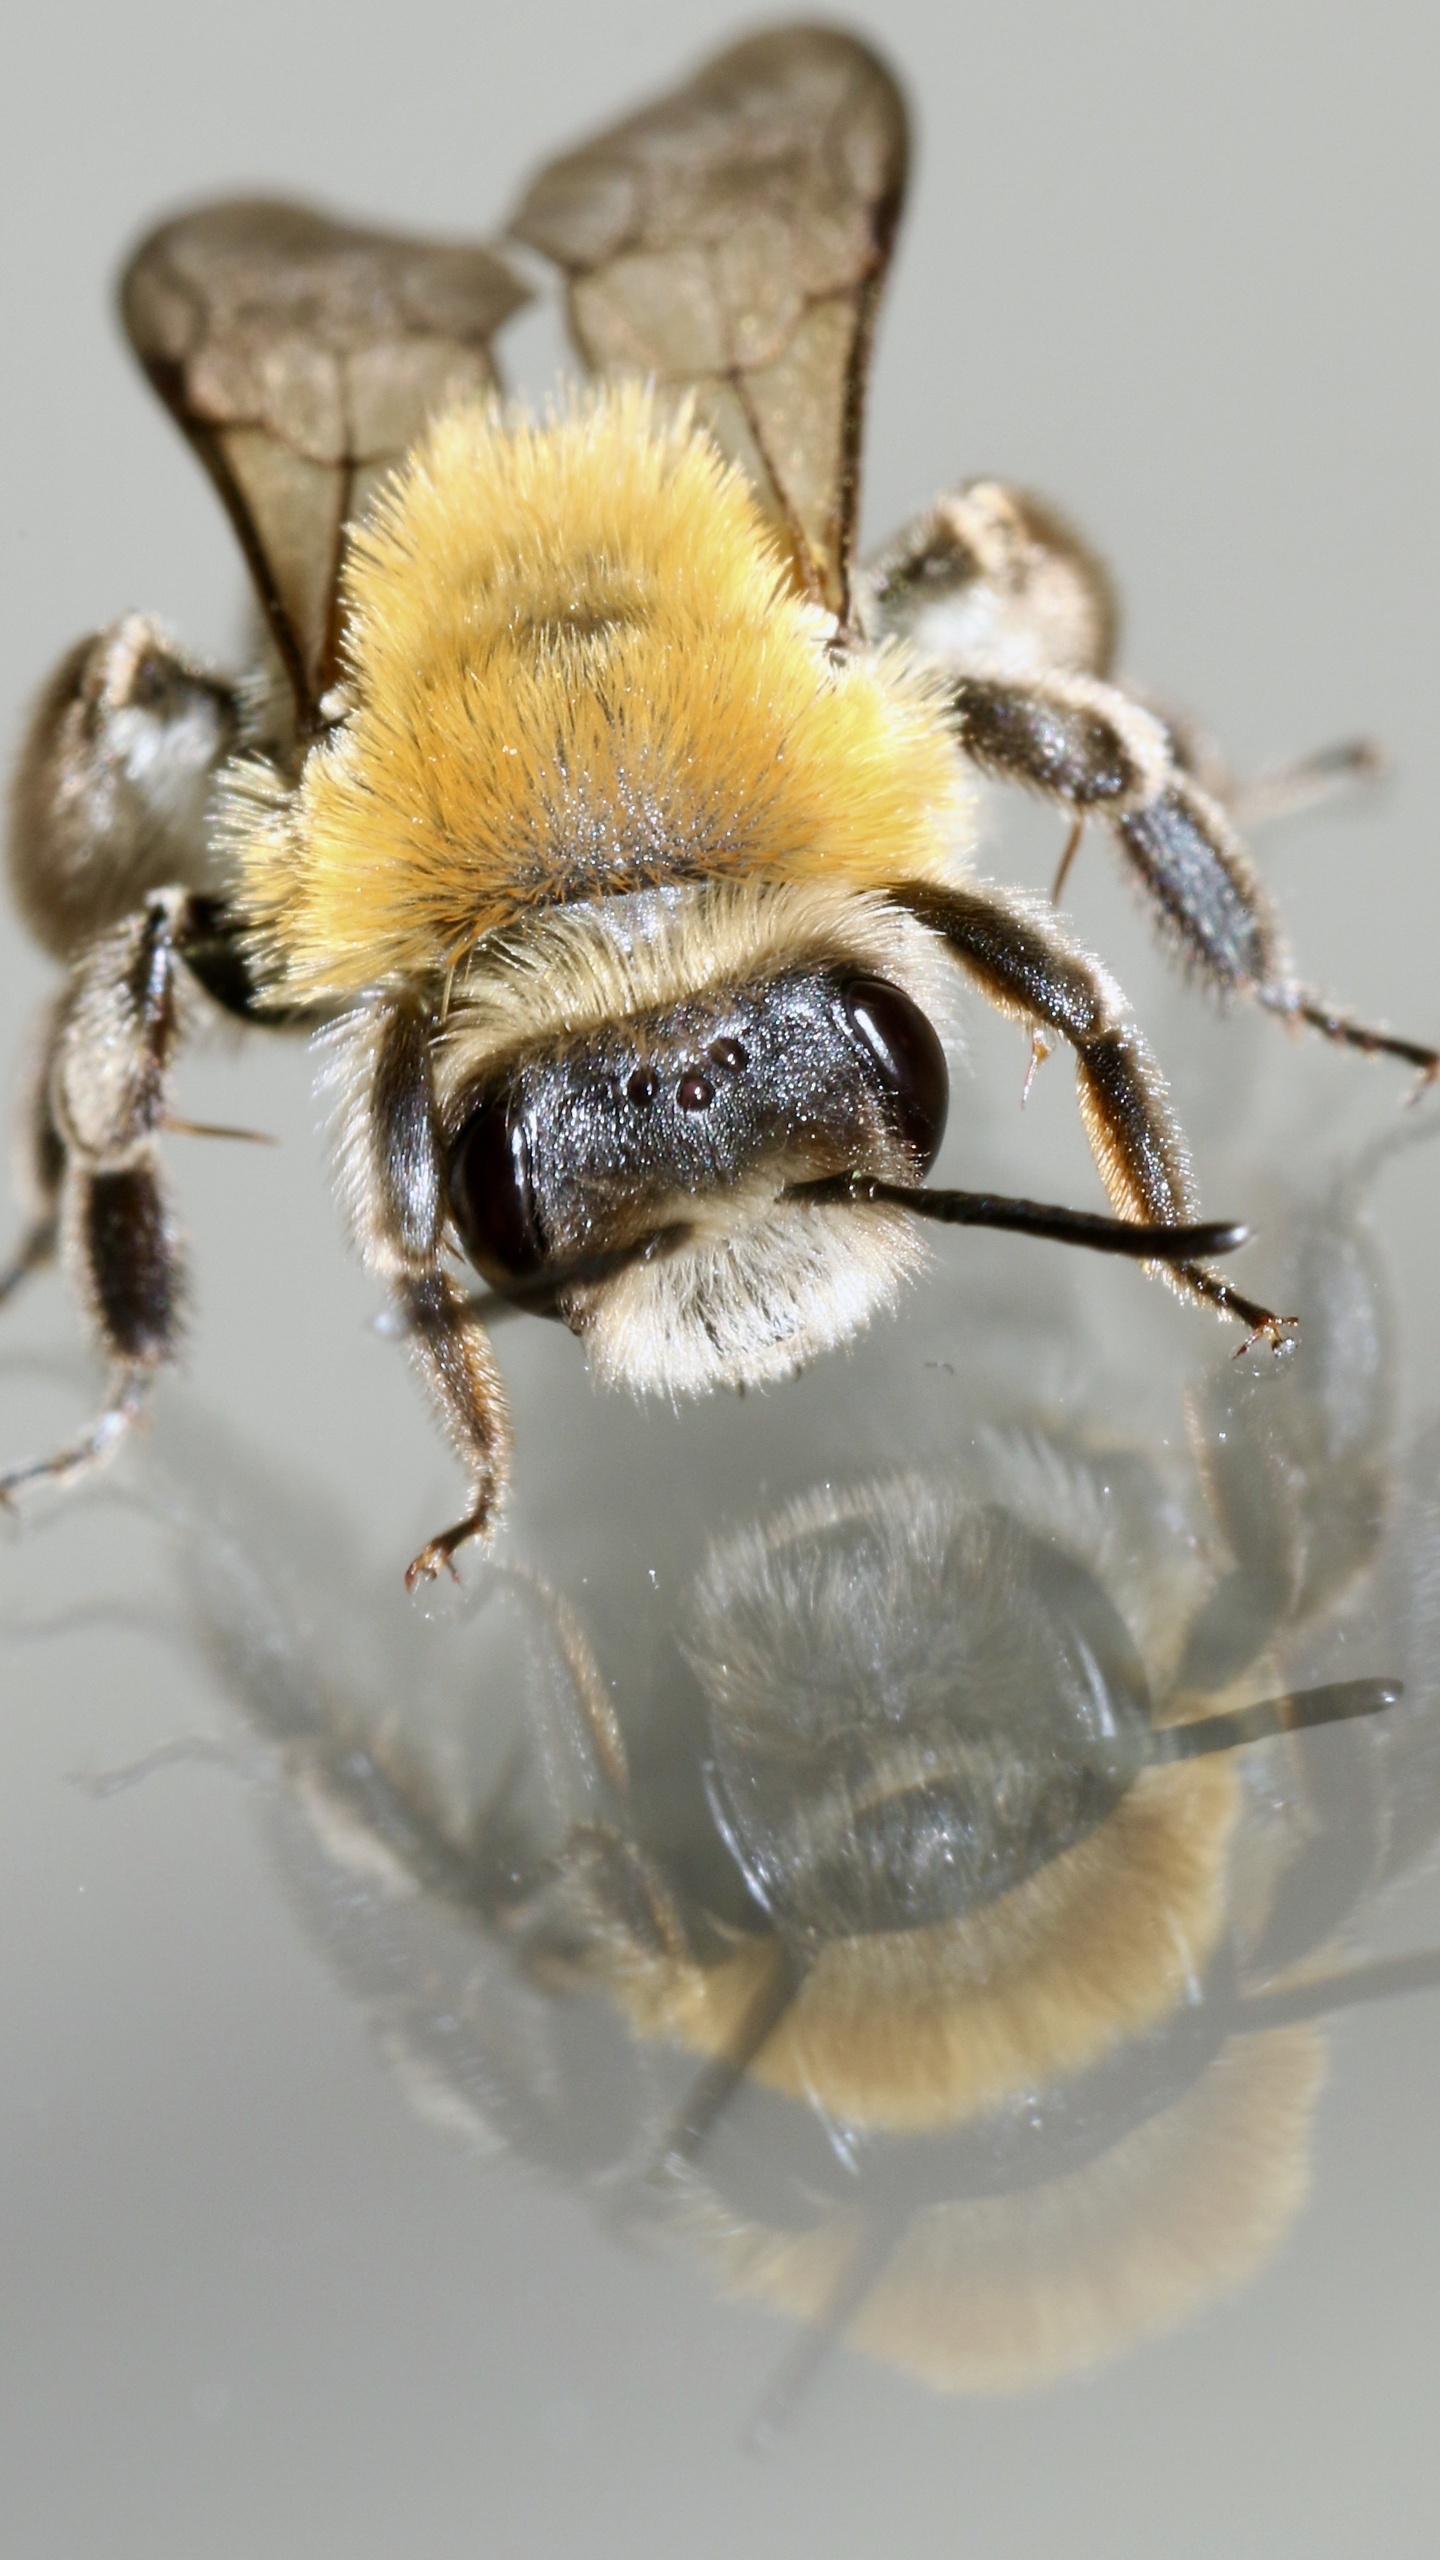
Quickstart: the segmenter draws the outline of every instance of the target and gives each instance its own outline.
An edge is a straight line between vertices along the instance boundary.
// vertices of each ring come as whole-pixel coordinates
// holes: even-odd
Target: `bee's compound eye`
[[[930,1021],[908,997],[883,978],[857,977],[845,981],[841,996],[851,1029],[873,1060],[893,1100],[901,1137],[916,1154],[921,1171],[927,1173],[939,1152],[948,1113],[948,1073],[943,1047]]]
[[[480,1272],[499,1286],[533,1275],[546,1257],[536,1217],[529,1149],[523,1125],[513,1121],[503,1096],[484,1103],[463,1127],[450,1154],[450,1198],[453,1215],[467,1254]]]

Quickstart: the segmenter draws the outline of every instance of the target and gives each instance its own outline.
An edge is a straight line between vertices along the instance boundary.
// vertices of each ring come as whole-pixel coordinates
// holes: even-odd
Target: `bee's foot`
[[[406,1568],[404,1585],[412,1595],[420,1585],[434,1583],[443,1571],[458,1585],[461,1579],[454,1558],[457,1551],[472,1540],[487,1541],[494,1524],[495,1508],[493,1501],[487,1500],[463,1519],[427,1542]]]
[[[1258,1311],[1258,1321],[1252,1321],[1246,1336],[1233,1356],[1237,1361],[1262,1342],[1276,1353],[1292,1349],[1299,1336],[1300,1320],[1294,1316],[1283,1316],[1265,1311]]]
[[[153,1372],[138,1370],[123,1373],[108,1405],[78,1437],[47,1457],[23,1461],[0,1471],[0,1509],[13,1512],[19,1507],[17,1497],[35,1487],[63,1491],[104,1467],[113,1459],[126,1435],[142,1414],[152,1382]]]

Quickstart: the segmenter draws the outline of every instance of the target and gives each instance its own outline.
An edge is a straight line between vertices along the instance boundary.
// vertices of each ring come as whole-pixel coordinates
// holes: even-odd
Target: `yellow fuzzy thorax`
[[[820,881],[861,888],[946,870],[968,834],[968,807],[935,687],[895,653],[833,657],[830,620],[796,595],[746,483],[684,414],[666,414],[642,387],[599,390],[547,425],[514,424],[482,406],[455,409],[434,427],[354,541],[345,581],[347,717],[311,754],[293,795],[238,803],[234,823],[249,909],[271,982],[292,998],[335,1000],[377,981],[443,977],[485,935],[529,909],[677,880]]]

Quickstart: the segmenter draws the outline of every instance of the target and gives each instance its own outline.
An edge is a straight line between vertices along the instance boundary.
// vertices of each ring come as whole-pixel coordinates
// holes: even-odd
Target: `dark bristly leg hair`
[[[369,1268],[388,1281],[413,1357],[448,1437],[470,1477],[470,1507],[461,1519],[429,1541],[406,1569],[407,1588],[453,1568],[454,1554],[468,1540],[486,1537],[497,1521],[508,1477],[510,1438],[503,1386],[489,1338],[470,1297],[442,1266],[447,1213],[446,1167],[424,1026],[402,1003],[376,1003],[344,1025],[341,1076],[346,1096],[340,1145],[345,1185],[359,1245]]]
[[[1243,996],[1347,1046],[1398,1057],[1431,1081],[1440,1071],[1440,1051],[1367,1027],[1297,983],[1283,953],[1277,920],[1234,829],[1309,808],[1383,770],[1384,756],[1368,739],[1342,742],[1237,791],[1211,741],[1170,708],[1151,708],[1113,681],[1118,616],[1108,574],[1083,539],[1042,500],[1000,482],[976,481],[949,492],[869,564],[862,581],[867,629],[905,640],[948,678],[956,737],[980,771],[1041,793],[1072,820],[1052,894],[1058,905],[1088,816],[1104,818],[1178,955],[1218,993]]]
[[[1362,737],[1337,740],[1240,783],[1229,770],[1216,740],[1172,705],[1149,695],[1126,695],[1127,701],[1137,699],[1161,724],[1174,774],[1193,783],[1226,812],[1232,825],[1247,832],[1303,815],[1374,787],[1387,774],[1389,761],[1384,749],[1373,739]]]
[[[254,1020],[259,1002],[237,918],[211,890],[206,815],[214,778],[243,734],[242,704],[234,688],[178,653],[155,624],[134,613],[72,648],[41,694],[21,749],[12,792],[8,861],[12,892],[35,937],[70,973],[34,1053],[22,1140],[21,1185],[30,1222],[9,1270],[0,1273],[0,1303],[59,1246],[112,1371],[111,1399],[93,1426],[60,1452],[0,1473],[0,1501],[35,1483],[61,1484],[99,1464],[120,1444],[156,1373],[174,1355],[183,1297],[179,1251],[162,1184],[158,1139],[169,1125],[169,1076],[196,986],[229,1011]]]
[[[1390,1055],[1415,1068],[1427,1082],[1440,1073],[1440,1051],[1357,1022],[1349,1012],[1326,1002],[1296,983],[1285,957],[1274,910],[1221,806],[1190,780],[1178,776],[1148,804],[1113,818],[1115,836],[1182,959],[1218,994],[1246,996],[1291,1024],[1306,1024],[1334,1041],[1372,1055]]]
[[[1035,905],[980,884],[957,890],[916,881],[893,888],[891,897],[945,939],[958,965],[996,1005],[1027,1025],[1055,1031],[1069,1042],[1076,1056],[1081,1116],[1113,1206],[1122,1219],[1164,1227],[1193,1227],[1198,1207],[1191,1170],[1158,1068],[1108,974]],[[1165,1273],[1174,1285],[1274,1343],[1291,1322],[1244,1296],[1200,1261],[1186,1260]]]
[[[166,1132],[253,1139],[260,1133],[207,1127],[175,1118],[169,1106],[173,1066],[197,1005],[208,1000],[242,1020],[266,1022],[234,913],[206,892],[178,886],[159,889],[77,950],[64,991],[42,1017],[23,1091],[18,1170],[28,1224],[9,1268],[0,1271],[0,1305],[58,1249],[91,1321],[92,1335],[111,1368],[111,1396],[95,1423],[54,1454],[0,1470],[0,1503],[31,1486],[68,1484],[111,1457],[142,1408],[156,1372],[175,1356],[183,1302],[182,1258],[162,1175],[158,1142]]]
[[[142,1407],[155,1371],[174,1356],[184,1297],[179,1245],[163,1188],[157,1139],[166,1115],[171,1065],[184,1026],[181,954],[187,899],[180,891],[156,893],[135,914],[98,938],[78,961],[55,1018],[40,1121],[47,1178],[54,1183],[61,1248],[111,1372],[110,1398],[94,1423],[61,1450],[0,1472],[0,1501],[36,1484],[65,1485],[111,1457]]]
[[[408,1590],[446,1570],[453,1575],[455,1552],[474,1538],[486,1539],[497,1522],[508,1470],[510,1441],[501,1376],[484,1326],[470,1310],[467,1294],[449,1275],[437,1269],[395,1285],[415,1364],[429,1391],[452,1445],[470,1477],[470,1507],[460,1519],[429,1540],[405,1570]]]
[[[1104,817],[1176,955],[1219,995],[1247,997],[1278,1016],[1369,1054],[1393,1055],[1431,1080],[1440,1072],[1440,1051],[1363,1024],[1296,982],[1285,954],[1273,907],[1221,802],[1173,764],[1163,723],[1112,685],[1084,676],[1056,674],[1015,682],[980,676],[957,677],[952,698],[956,733],[967,755],[984,771],[1041,792],[1073,815],[1052,895],[1057,903],[1079,846],[1079,827],[1088,815]]]

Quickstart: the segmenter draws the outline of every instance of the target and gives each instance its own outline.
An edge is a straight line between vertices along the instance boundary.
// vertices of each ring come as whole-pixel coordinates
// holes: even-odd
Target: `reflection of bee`
[[[1433,1071],[1435,1053],[1364,1030],[1301,990],[1221,803],[1200,787],[1181,737],[1109,682],[1115,615],[1103,571],[1048,509],[990,482],[957,491],[860,573],[851,563],[865,359],[905,182],[905,112],[884,66],[848,36],[791,28],[737,46],[672,97],[540,175],[511,228],[565,270],[574,335],[603,386],[539,429],[493,409],[490,340],[525,292],[498,256],[354,231],[283,204],[213,204],[156,231],[128,268],[122,299],[131,341],[208,468],[237,526],[268,622],[274,681],[233,688],[200,671],[136,616],[78,647],[43,695],[16,779],[11,863],[22,909],[72,975],[40,1052],[29,1124],[34,1220],[20,1268],[60,1239],[116,1377],[110,1407],[77,1447],[0,1483],[68,1475],[112,1448],[176,1339],[181,1271],[157,1161],[176,1044],[204,998],[244,1017],[335,1021],[345,1189],[366,1259],[392,1286],[417,1359],[471,1479],[469,1509],[411,1568],[427,1574],[496,1519],[508,1465],[503,1393],[481,1314],[445,1267],[458,1243],[497,1293],[562,1314],[608,1379],[675,1393],[771,1378],[856,1332],[916,1265],[916,1217],[1009,1225],[1169,1261],[1179,1287],[1273,1336],[1278,1323],[1205,1266],[1235,1231],[1198,1227],[1189,1165],[1158,1074],[1114,984],[1042,907],[969,880],[966,764],[1029,782],[1081,821],[1102,814],[1186,958],[1218,987]],[[933,1019],[956,972],[1002,1009],[1075,1048],[1083,1114],[1118,1221],[922,1188],[945,1124],[946,1064]]]
[[[1396,1486],[1375,1272],[1332,1202],[1298,1291],[1306,1355],[1279,1376],[1223,1368],[1193,1409],[1201,1484],[1165,1453],[1037,1423],[969,1432],[963,1469],[891,1472],[810,1496],[708,1545],[677,1607],[657,1591],[644,1626],[627,1610],[620,1713],[578,1618],[518,1572],[484,1576],[484,1696],[463,1656],[475,1630],[424,1628],[325,1548],[312,1512],[167,1416],[153,1459],[206,1650],[274,1746],[265,1810],[290,1890],[353,1994],[365,2003],[410,2097],[431,2119],[603,2195],[609,2215],[646,2234],[679,2234],[722,2280],[807,2324],[769,2406],[776,2417],[834,2335],[944,2388],[1021,2388],[1162,2329],[1260,2265],[1301,2203],[1327,2010],[1437,1977],[1434,1958],[1343,1962],[1334,1942],[1437,1836],[1434,1443]],[[1406,1673],[1405,1706],[1317,1739],[1293,1732],[1258,1758],[1166,1756],[1383,1704],[1379,1683],[1294,1694],[1296,1660],[1330,1657],[1348,1591],[1347,1652]],[[523,1684],[528,1718],[508,1759],[503,1705]]]

